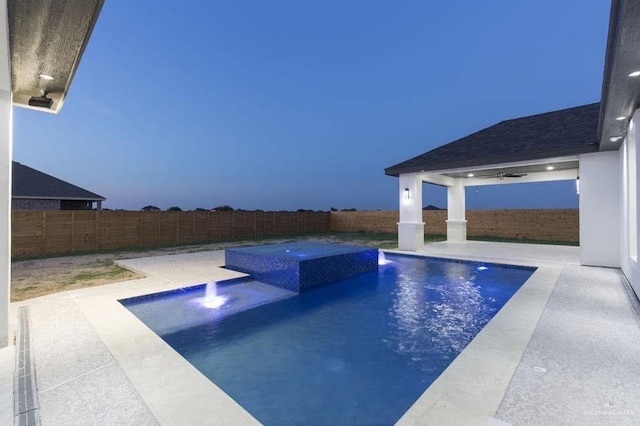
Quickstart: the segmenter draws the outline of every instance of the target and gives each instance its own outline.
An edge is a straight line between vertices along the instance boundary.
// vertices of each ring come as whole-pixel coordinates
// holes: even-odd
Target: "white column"
[[[11,83],[9,63],[9,49],[7,17],[7,0],[0,0],[0,348],[8,346],[12,337],[10,331],[9,311],[11,276],[11,188],[12,166],[12,104]]]
[[[620,267],[620,219],[621,215],[620,190],[620,174],[619,153],[615,151],[607,151],[580,155],[579,160],[580,179],[579,214],[581,265],[612,267]]]
[[[415,174],[401,174],[399,178],[399,211],[400,221],[398,224],[398,245],[400,250],[417,251],[424,247],[424,223],[422,217],[422,181],[419,175]]]
[[[467,224],[466,217],[465,194],[465,188],[462,184],[461,180],[457,179],[454,185],[447,188],[447,205],[448,211],[447,230],[447,241],[466,241],[467,237]]]

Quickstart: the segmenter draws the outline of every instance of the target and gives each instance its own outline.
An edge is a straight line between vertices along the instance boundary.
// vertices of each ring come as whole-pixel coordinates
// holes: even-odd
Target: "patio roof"
[[[627,131],[632,114],[640,105],[640,58],[637,53],[640,42],[640,3],[635,1],[613,0],[611,7],[601,98],[602,105],[598,135],[601,150],[617,150],[620,146]]]
[[[385,175],[398,176],[402,173],[407,173],[452,170],[573,156],[598,151],[598,122],[600,111],[600,102],[586,105],[514,119],[504,121],[385,169]]]

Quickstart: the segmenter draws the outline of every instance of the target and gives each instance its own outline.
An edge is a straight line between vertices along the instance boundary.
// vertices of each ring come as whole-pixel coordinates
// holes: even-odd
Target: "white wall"
[[[10,291],[10,283],[11,229],[10,223],[11,217],[10,209],[11,205],[12,117],[12,100],[9,58],[8,29],[7,18],[7,0],[0,0],[0,348],[8,346],[11,338],[9,315]]]
[[[580,155],[580,169],[580,190],[579,203],[581,264],[595,266],[620,267],[620,228],[619,224],[620,212],[620,184],[619,153],[615,151],[609,151]]]
[[[638,201],[640,194],[638,188],[638,169],[640,162],[638,152],[640,133],[637,128],[640,123],[640,112],[636,111],[630,123],[627,135],[619,151],[619,159],[621,172],[619,188],[621,201],[620,224],[620,267],[632,286],[636,294],[640,296],[640,274],[638,266],[638,226],[640,222],[640,217],[638,209]]]

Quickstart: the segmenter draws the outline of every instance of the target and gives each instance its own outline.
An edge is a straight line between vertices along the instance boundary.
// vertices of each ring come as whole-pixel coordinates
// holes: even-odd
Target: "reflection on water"
[[[429,361],[434,352],[445,353],[447,358],[454,358],[475,336],[489,320],[495,311],[492,307],[492,299],[483,299],[480,286],[475,283],[476,276],[469,273],[469,269],[459,264],[450,264],[442,271],[436,271],[431,275],[427,270],[398,273],[397,288],[392,294],[393,302],[389,310],[392,333],[386,343],[395,351],[408,356],[424,370],[432,368]],[[418,282],[412,277],[427,276],[424,282]],[[425,346],[424,341],[431,341],[432,345]],[[420,269],[428,268],[427,264],[420,265]]]

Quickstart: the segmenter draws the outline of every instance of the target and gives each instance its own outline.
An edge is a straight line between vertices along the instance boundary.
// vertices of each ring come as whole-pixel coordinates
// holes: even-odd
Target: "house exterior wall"
[[[640,221],[638,202],[640,196],[638,188],[638,172],[640,164],[640,157],[638,153],[640,134],[637,128],[640,123],[640,110],[636,110],[630,123],[627,135],[618,153],[621,173],[619,186],[620,190],[621,206],[619,218],[620,226],[620,267],[637,295],[640,295],[640,272],[638,266],[638,252],[640,248],[638,244],[638,225]]]
[[[0,0],[0,348],[8,346],[11,339],[9,313],[11,273],[11,215],[12,161],[12,99],[11,76],[9,62],[8,26],[7,21],[7,0]]]
[[[13,198],[12,201],[12,210],[60,210],[60,200],[42,199],[17,199]]]
[[[580,194],[579,199],[580,229],[581,264],[593,266],[614,267],[620,267],[620,228],[619,224],[620,208],[619,184],[620,180],[619,155],[618,151],[609,151],[580,155]]]

